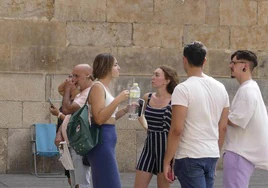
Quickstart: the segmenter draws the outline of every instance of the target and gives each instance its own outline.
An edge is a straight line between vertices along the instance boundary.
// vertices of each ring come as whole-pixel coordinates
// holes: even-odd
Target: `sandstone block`
[[[268,56],[267,52],[260,52],[256,55],[258,55],[258,68],[257,66],[258,70],[257,68],[258,72],[258,76],[261,78],[267,78],[268,76]]]
[[[155,0],[154,3],[154,22],[159,23],[180,24],[203,24],[205,21],[206,8],[205,1],[203,0],[187,0],[182,3],[184,1],[170,0]]]
[[[260,88],[264,102],[267,107],[268,105],[268,97],[267,93],[268,89],[268,84],[267,79],[255,79],[257,82]]]
[[[244,0],[220,0],[220,25],[226,25],[245,26],[252,26],[256,24],[257,22],[257,7],[258,2],[254,1]]]
[[[50,120],[50,114],[49,109],[50,105],[48,103],[34,102],[24,102],[23,105],[23,127],[26,128],[30,128],[31,125],[35,123],[48,123]]]
[[[0,35],[4,37],[2,38],[1,36],[0,43],[8,43],[14,45],[21,45],[28,46],[35,45],[60,46],[64,46],[66,45],[66,41],[65,34],[66,27],[65,23],[61,22],[57,22],[35,21],[26,21],[6,20],[1,20],[0,23],[1,24]]]
[[[1,150],[0,151],[0,174],[5,174],[7,169],[7,158],[8,146],[7,148],[8,142],[8,129],[0,129],[0,140],[1,138],[0,146]]]
[[[76,0],[75,3],[71,0],[59,0],[55,1],[55,18],[59,20],[66,21],[102,21],[104,22],[106,18],[106,1],[104,0],[90,0],[92,1],[84,0]]]
[[[184,44],[187,44],[192,42],[196,40],[203,42],[206,47],[210,49],[228,49],[230,44],[229,37],[229,28],[224,26],[220,26],[200,25],[186,25],[184,28]]]
[[[161,65],[168,65],[172,67],[177,71],[179,77],[180,76],[186,76],[186,75],[185,71],[183,67],[183,54],[182,50],[176,49],[167,49],[161,48],[160,51],[160,59]]]
[[[57,63],[57,74],[61,73],[62,74],[70,74],[75,65],[83,63],[90,64],[92,67],[95,56],[99,54],[100,53],[110,53],[114,55],[116,58],[117,53],[116,48],[112,47],[107,47],[95,46],[89,47],[91,46],[68,46],[68,47],[64,49],[64,50],[60,56],[61,57]]]
[[[118,48],[118,56],[117,58],[119,65],[121,68],[120,72],[124,74],[133,75],[137,75],[135,76],[147,74],[151,75],[154,69],[158,67],[158,66],[162,64],[162,62],[159,62],[159,49],[157,48],[128,48],[124,47],[126,48]]]
[[[0,43],[0,62],[1,62],[0,66],[0,70],[3,71],[7,71],[9,70],[9,66],[11,63],[11,46],[7,44],[6,44],[1,45]]]
[[[238,27],[232,27],[231,30],[231,38],[230,36],[231,49],[240,49],[259,50],[263,50],[267,49],[268,45],[268,38],[265,36],[267,36],[268,28],[266,27],[257,26],[251,27],[240,27],[236,26]]]
[[[209,71],[210,75],[213,76],[226,77],[230,77],[230,70],[229,65],[230,59],[232,52],[229,50],[209,50],[208,57]]]
[[[123,0],[119,1],[115,0],[111,0],[107,1],[107,21],[112,22],[151,22],[151,21],[153,17],[153,7],[154,1],[152,0],[142,0],[138,1],[134,0]]]
[[[30,166],[32,157],[30,139],[30,130],[28,129],[8,129],[8,154],[7,159],[8,157],[7,168],[7,172],[10,173],[29,173],[30,171]]]
[[[268,1],[259,1],[258,4],[258,25],[262,26],[266,26],[268,23],[268,14],[267,16],[268,8]]]
[[[127,23],[87,23],[71,22],[73,23],[68,23],[67,28],[67,39],[70,43],[72,45],[81,45],[104,46],[109,47],[112,46],[130,46],[132,42],[131,40],[132,34],[132,25]]]
[[[117,130],[117,135],[118,137],[116,149],[116,155],[120,172],[127,172],[134,171],[136,163],[136,131],[134,130]]]
[[[237,80],[236,79],[228,78],[217,78],[217,80],[221,82],[225,87],[228,93],[230,102],[232,101],[239,87],[239,84]]]
[[[219,25],[220,19],[220,10],[219,12],[220,4],[220,0],[207,0],[205,1],[206,5],[205,20],[205,24],[210,25]]]
[[[151,24],[134,24],[133,42],[135,46],[146,47],[154,47],[173,48],[177,48],[181,47],[182,43],[182,27],[178,27],[177,25],[171,25]]]
[[[11,51],[12,51],[12,63],[8,66],[8,70],[10,71],[29,72],[57,72],[58,67],[58,63],[62,60],[62,56],[64,48],[60,48],[44,46],[32,46],[30,47],[20,46],[18,47],[13,47]]]
[[[0,104],[0,113],[2,114],[1,116],[0,127],[3,128],[22,128],[22,111],[23,107],[21,102],[5,101],[1,101]]]
[[[1,0],[0,5],[0,17],[17,18],[23,18],[27,19],[31,18],[33,19],[46,17],[44,18],[51,19],[53,16],[53,11],[54,9],[53,0],[25,0],[15,1],[5,0]]]
[[[1,88],[5,88],[1,90],[0,95],[1,100],[25,101],[40,101],[44,100],[45,96],[45,76],[44,76],[40,74],[8,74],[2,73],[4,74],[0,74],[0,81],[2,84]]]

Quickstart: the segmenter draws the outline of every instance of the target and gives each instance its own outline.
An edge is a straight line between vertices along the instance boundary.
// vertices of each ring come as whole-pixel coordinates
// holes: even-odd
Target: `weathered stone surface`
[[[107,21],[112,22],[151,22],[151,21],[153,17],[153,6],[154,1],[152,0],[142,0],[138,1],[134,0],[119,0],[121,1],[114,0],[111,0],[107,1]]]
[[[163,65],[168,65],[174,68],[178,74],[178,76],[186,76],[186,74],[183,65],[183,52],[181,50],[177,49],[167,49],[161,48],[160,51],[160,64]]]
[[[239,85],[238,81],[236,79],[228,78],[215,78],[219,81],[224,84],[225,87],[228,93],[230,102],[232,101],[238,89]]]
[[[260,88],[264,102],[267,107],[268,105],[268,94],[267,96],[268,90],[268,84],[267,79],[256,79],[257,82]]]
[[[66,21],[105,21],[106,17],[105,12],[106,14],[106,0],[90,0],[92,1],[84,0],[76,0],[75,3],[71,0],[59,0],[55,1],[55,18],[59,20]]]
[[[212,25],[219,25],[220,19],[220,14],[219,10],[220,6],[220,0],[205,0],[206,4],[205,20],[205,24]]]
[[[88,64],[92,66],[93,64],[94,59],[98,54],[103,53],[110,53],[116,57],[117,55],[117,49],[113,47],[109,48],[107,47],[93,46],[95,47],[83,46],[79,46],[81,47],[75,46],[68,46],[63,52],[61,60],[58,62],[57,63],[57,73],[62,73],[67,74],[71,73],[75,65],[79,64],[84,63]]]
[[[205,1],[203,0],[187,0],[183,2],[184,1],[172,0],[155,0],[154,3],[154,22],[159,23],[181,24],[203,24],[205,21],[205,14],[206,8]]]
[[[67,25],[67,39],[70,43],[72,45],[85,45],[104,46],[108,47],[113,46],[130,46],[132,42],[131,40],[132,34],[132,25],[127,23],[86,23],[76,22],[72,22]]]
[[[0,101],[0,111],[1,115],[0,128],[22,128],[22,102],[4,101]]]
[[[186,25],[184,28],[184,44],[187,44],[192,42],[196,40],[203,42],[206,47],[212,49],[228,49],[230,45],[229,36],[229,28],[224,26],[220,26],[200,25]]]
[[[31,165],[33,161],[32,152],[32,145],[30,141],[31,139],[31,130],[29,129],[9,129],[8,132],[8,154],[7,173],[29,173],[34,170],[32,166]],[[62,173],[63,168],[58,159],[58,157],[49,158],[41,157],[37,156],[37,168],[38,172],[57,172],[61,171]]]
[[[17,18],[21,19],[22,18],[27,18],[25,19],[34,18],[40,18],[44,17],[48,19],[51,19],[53,15],[54,6],[53,4],[54,0],[23,0],[15,1],[5,0],[1,0],[0,3],[0,17]]]
[[[209,50],[208,57],[209,68],[209,72],[211,76],[220,77],[230,77],[230,70],[229,65],[230,59],[232,52],[229,50]]]
[[[256,26],[252,27],[240,27],[236,26],[238,27],[232,27],[231,30],[231,35],[230,39],[231,45],[231,49],[240,49],[259,50],[266,50],[268,47],[268,39],[267,35],[268,31],[268,27],[261,27]]]
[[[8,142],[7,138],[8,140],[8,129],[0,129],[0,140],[1,138],[0,146],[1,150],[0,148],[0,174],[6,173],[7,163],[7,156],[8,148],[7,146]]]
[[[48,103],[34,102],[24,102],[23,105],[23,127],[25,128],[29,128],[32,124],[37,123],[49,123],[50,119],[49,105]]]
[[[10,173],[29,173],[30,171],[30,167],[32,156],[31,152],[30,135],[30,129],[8,129],[8,155],[7,172]]]
[[[122,172],[127,172],[132,171],[135,169],[136,159],[136,131],[134,130],[117,130],[117,135],[118,137],[116,149],[116,155],[118,163],[119,169]]]
[[[0,20],[0,26],[1,24],[0,33],[0,44],[8,43],[14,45],[23,45],[27,46],[32,45],[37,45],[58,46],[66,46],[66,38],[65,33],[66,27],[65,23],[61,22],[33,21],[28,21],[4,20]]]
[[[137,156],[137,163],[139,159],[144,146],[145,141],[147,137],[147,132],[143,130],[139,130],[141,131],[137,131],[136,136],[137,134],[136,143],[137,141],[136,145],[137,149],[137,153],[136,158]]]
[[[258,25],[262,26],[266,26],[268,23],[268,14],[267,16],[268,8],[268,1],[259,1],[258,4]]]
[[[43,101],[45,97],[45,76],[44,76],[40,74],[8,74],[2,73],[4,74],[0,74],[0,81],[2,85],[1,87],[3,88],[0,93],[0,99],[3,100],[25,101]]]
[[[0,45],[0,70],[3,71],[7,71],[9,70],[9,66],[11,63],[11,46],[7,44],[2,44],[4,45]]]
[[[220,25],[227,25],[246,26],[252,26],[256,24],[257,22],[257,2],[255,1],[241,0],[220,0]]]
[[[31,72],[57,72],[58,65],[57,65],[62,58],[62,53],[64,49],[63,48],[59,48],[43,46],[33,46],[29,47],[21,46],[20,47],[16,47],[12,48],[12,61],[10,65],[9,63],[8,70],[10,71]]]
[[[159,58],[159,48],[118,48],[118,56],[117,58],[119,65],[121,68],[120,72],[125,74],[134,75],[139,76],[137,75],[142,75],[147,74],[151,75],[154,69],[160,65]]]
[[[261,78],[267,78],[268,76],[268,53],[266,52],[260,52],[256,55],[258,55],[258,76]]]
[[[178,27],[177,25],[171,25],[151,24],[134,24],[133,42],[135,46],[144,47],[153,47],[174,48],[178,48],[182,46],[182,36],[183,30],[182,32],[182,27]]]

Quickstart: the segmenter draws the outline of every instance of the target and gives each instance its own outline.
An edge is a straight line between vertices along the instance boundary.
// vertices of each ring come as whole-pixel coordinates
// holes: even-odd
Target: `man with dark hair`
[[[231,55],[231,61],[229,66],[231,70],[231,77],[236,79],[239,82],[240,86],[232,102],[228,119],[228,125],[225,143],[225,150],[223,158],[224,159],[223,182],[223,188],[243,188],[248,187],[250,178],[256,167],[266,169],[268,170],[268,120],[266,108],[258,84],[252,80],[252,71],[258,64],[257,57],[253,52],[246,50],[240,50]]]
[[[172,182],[174,176],[170,162],[175,157],[174,172],[180,182],[182,188],[213,188],[216,165],[217,161],[220,156],[220,150],[223,143],[227,125],[229,105],[229,98],[226,90],[223,84],[208,76],[203,73],[202,68],[206,60],[206,47],[200,42],[194,42],[185,46],[183,53],[183,62],[184,68],[188,76],[188,79],[176,87],[172,95],[172,118],[170,131],[168,137],[168,144],[164,162],[164,174],[167,181]]]

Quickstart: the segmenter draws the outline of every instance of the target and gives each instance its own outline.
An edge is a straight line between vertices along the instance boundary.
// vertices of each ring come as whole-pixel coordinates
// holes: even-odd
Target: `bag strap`
[[[91,87],[90,87],[87,98],[84,105],[86,105],[88,103],[89,95],[90,95]]]

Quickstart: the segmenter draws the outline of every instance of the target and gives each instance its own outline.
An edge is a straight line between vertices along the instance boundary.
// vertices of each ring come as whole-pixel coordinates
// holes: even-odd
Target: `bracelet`
[[[60,111],[57,117],[58,117],[58,118],[59,120],[62,114]]]

